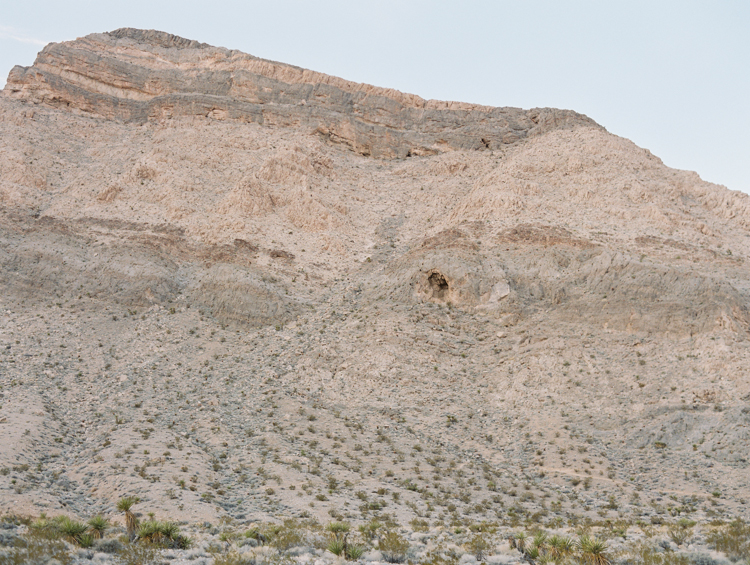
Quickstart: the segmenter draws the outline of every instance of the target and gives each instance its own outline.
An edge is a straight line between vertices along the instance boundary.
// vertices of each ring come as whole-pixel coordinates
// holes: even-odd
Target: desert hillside
[[[617,522],[633,535],[638,522],[665,529],[682,516],[693,520],[707,552],[711,521],[750,518],[750,202],[747,195],[702,181],[696,173],[667,168],[656,156],[571,110],[490,107],[437,101],[342,79],[155,31],[122,29],[45,47],[31,67],[14,67],[0,98],[0,514],[122,518],[115,506],[121,497],[140,497],[137,508],[185,524],[258,524],[293,519],[388,525],[446,536],[458,547],[471,524],[495,524],[494,528],[595,528],[603,536]],[[421,536],[409,559],[424,560],[431,543]],[[498,550],[508,564],[522,555],[506,545]]]

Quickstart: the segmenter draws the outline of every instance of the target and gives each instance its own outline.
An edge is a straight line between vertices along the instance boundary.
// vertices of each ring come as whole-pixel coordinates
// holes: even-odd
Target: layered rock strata
[[[51,44],[43,49],[32,67],[14,67],[5,88],[12,96],[125,121],[140,123],[183,115],[297,128],[318,134],[332,143],[341,143],[360,154],[383,158],[401,158],[413,155],[431,155],[450,149],[491,149],[558,128],[596,124],[587,117],[568,110],[497,108],[462,103],[428,100],[389,89],[360,84],[319,73],[188,40],[162,32],[124,28],[108,33],[90,35],[75,41]]]

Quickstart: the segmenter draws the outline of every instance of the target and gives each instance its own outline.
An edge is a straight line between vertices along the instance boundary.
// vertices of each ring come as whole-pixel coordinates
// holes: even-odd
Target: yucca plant
[[[540,551],[540,553],[544,553],[546,549],[547,538],[547,534],[542,531],[538,531],[535,535],[532,541],[532,545]]]
[[[125,513],[125,525],[130,542],[134,540],[138,526],[138,522],[136,516],[131,511],[132,506],[136,504],[139,500],[135,497],[122,497],[117,504],[117,509]]]
[[[571,538],[564,536],[560,538],[560,541],[558,547],[561,557],[567,557],[572,555],[575,551],[575,541]]]
[[[327,548],[330,552],[337,556],[341,556],[345,550],[345,545],[342,539],[335,538],[328,544]]]
[[[105,531],[108,529],[109,525],[106,519],[99,515],[91,518],[88,522],[88,532],[92,537],[94,539],[101,539],[103,536]]]
[[[85,524],[66,517],[60,522],[59,527],[60,532],[71,541],[76,543],[80,543],[81,538],[86,532],[88,528]]]
[[[326,530],[332,534],[332,539],[328,547],[329,551],[338,556],[342,555],[346,557],[348,553],[348,545],[347,540],[350,527],[349,523],[336,521],[330,523],[326,526]]]
[[[346,550],[346,558],[353,561],[356,561],[360,559],[364,553],[365,549],[362,545],[349,545]]]
[[[561,548],[562,544],[562,537],[556,534],[548,538],[546,542],[546,554],[554,560],[562,556],[562,552]]]
[[[515,546],[514,546],[519,552],[523,553],[525,552],[526,546],[528,539],[528,535],[524,532],[519,532],[514,536]]]
[[[156,544],[160,544],[166,537],[162,532],[162,526],[161,522],[154,520],[148,520],[140,524],[137,534],[138,539]]]
[[[585,535],[581,535],[578,543],[582,561],[589,565],[611,565],[611,560],[607,552],[607,546],[605,541]]]
[[[190,540],[179,533],[179,528],[176,523],[154,520],[148,520],[140,525],[137,538],[148,542],[173,548],[177,548],[184,549],[190,545]]]
[[[573,554],[575,550],[575,543],[571,538],[555,534],[547,539],[545,545],[545,554],[549,556],[552,561],[557,561],[565,558]]]
[[[93,536],[88,533],[80,534],[77,540],[79,545],[83,548],[89,548],[93,546],[94,540]]]

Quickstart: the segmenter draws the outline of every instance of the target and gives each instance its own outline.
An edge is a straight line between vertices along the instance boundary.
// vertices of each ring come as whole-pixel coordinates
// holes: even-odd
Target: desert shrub
[[[5,565],[25,565],[37,563],[47,563],[53,560],[57,560],[61,565],[72,565],[73,559],[68,551],[68,547],[61,539],[51,539],[37,531],[31,531],[29,534],[16,540],[13,547],[5,550],[0,556],[0,561]]]
[[[491,549],[491,545],[482,534],[475,534],[466,546],[467,550],[479,560],[483,561],[487,553]]]
[[[406,558],[406,554],[409,548],[408,541],[404,539],[401,535],[394,531],[388,531],[380,537],[378,547],[382,554],[384,559],[389,563],[403,563]]]
[[[280,551],[286,551],[292,548],[304,545],[305,541],[303,534],[299,529],[292,527],[286,527],[275,535],[271,543],[271,545]]]
[[[350,528],[350,524],[343,522],[336,521],[330,523],[326,526],[326,530],[338,537],[344,534],[349,532]]]
[[[213,565],[255,565],[257,561],[253,558],[244,557],[234,550],[225,554],[214,557]]]
[[[243,534],[245,538],[252,539],[259,545],[267,545],[276,549],[280,552],[286,551],[294,547],[305,545],[307,541],[305,533],[318,527],[317,522],[300,522],[294,519],[288,519],[282,524],[267,523],[254,526]]]
[[[261,533],[261,527],[256,526],[244,532],[244,537],[255,540],[259,545],[264,545],[267,541],[266,537],[262,531]]]
[[[716,550],[722,552],[732,561],[737,561],[750,556],[750,525],[746,524],[741,518],[737,518],[725,526],[714,529],[707,537],[708,543]]]
[[[39,518],[33,521],[29,526],[30,532],[33,532],[36,537],[47,539],[59,539],[62,535],[59,526],[63,517],[48,519],[43,513]]]
[[[358,530],[364,539],[371,541],[377,537],[377,533],[383,526],[378,520],[374,519],[366,523],[359,526]]]
[[[683,518],[676,523],[669,526],[668,531],[668,535],[673,542],[679,546],[683,545],[687,541],[692,537],[692,529],[696,522]]]
[[[254,548],[249,554],[240,554],[235,550],[224,553],[220,550],[213,552],[213,565],[293,565],[293,558],[267,547]]]
[[[95,542],[94,545],[95,550],[102,553],[113,554],[119,553],[125,549],[125,545],[117,539],[109,538],[107,539],[101,539]]]
[[[413,531],[418,532],[429,532],[429,524],[426,520],[415,518],[410,521],[411,528],[412,526]]]
[[[153,544],[131,544],[123,545],[123,549],[117,554],[117,559],[116,563],[119,565],[140,565],[156,563],[159,552],[159,548]]]
[[[0,522],[6,524],[12,524],[17,526],[22,525],[29,526],[32,522],[32,518],[29,516],[22,516],[14,514],[8,514],[1,517]]]
[[[630,548],[626,555],[620,561],[625,565],[693,565],[687,555],[683,554],[677,554],[673,552],[658,551],[650,544],[640,543]]]

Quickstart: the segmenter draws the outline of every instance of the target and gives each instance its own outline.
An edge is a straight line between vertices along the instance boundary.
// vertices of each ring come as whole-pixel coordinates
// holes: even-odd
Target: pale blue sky
[[[500,106],[569,108],[588,115],[611,131],[653,151],[669,166],[697,171],[704,179],[750,193],[750,1],[710,1],[559,1],[525,0],[505,1],[381,0],[374,2],[291,0],[282,1],[172,0],[0,0],[0,85],[14,64],[30,65],[43,44],[128,26],[160,30],[358,81],[415,93],[425,98],[456,100]]]

